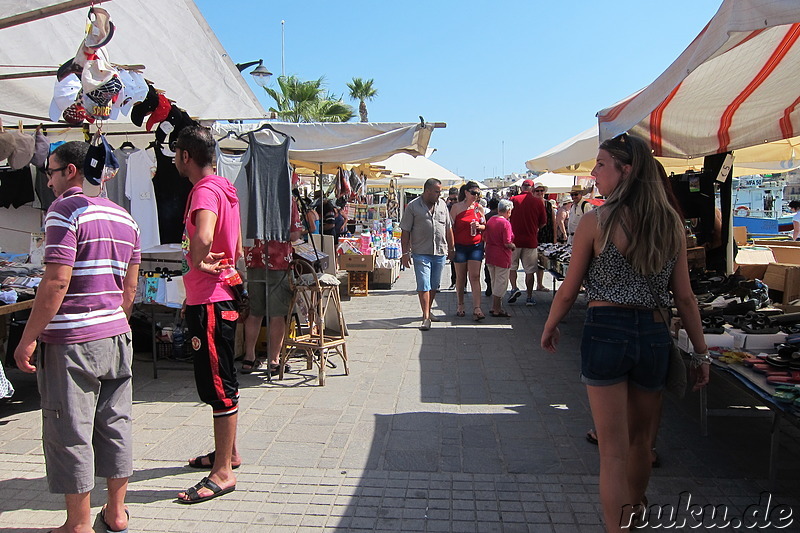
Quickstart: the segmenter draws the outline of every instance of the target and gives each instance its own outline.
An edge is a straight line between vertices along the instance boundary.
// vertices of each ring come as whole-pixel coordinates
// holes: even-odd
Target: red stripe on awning
[[[627,105],[634,99],[632,98],[627,101],[621,103],[617,106],[613,108],[605,115],[600,115],[597,120],[602,123],[605,122],[613,122]]]
[[[791,121],[791,113],[793,113],[800,102],[800,97],[798,97],[793,103],[784,110],[783,116],[780,120],[780,126],[783,137],[787,139],[795,136],[793,125]]]
[[[791,25],[784,37],[758,73],[745,88],[727,107],[721,117],[718,133],[718,153],[726,152],[730,143],[730,136],[729,132],[733,118],[738,109],[769,76],[784,58],[800,36],[800,22]]]
[[[671,101],[676,95],[682,84],[681,81],[670,93],[651,113],[650,120],[650,136],[651,148],[653,151],[655,156],[663,156],[662,139],[661,128],[664,112]]]

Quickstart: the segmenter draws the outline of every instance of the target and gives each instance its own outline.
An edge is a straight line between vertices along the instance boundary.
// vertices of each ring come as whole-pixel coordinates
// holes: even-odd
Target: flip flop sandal
[[[478,321],[485,319],[486,317],[478,306],[473,309],[474,312],[476,310],[481,311],[480,314],[473,312],[473,320]]]
[[[249,374],[256,371],[260,370],[262,363],[260,359],[256,358],[254,361],[242,360],[241,371],[242,374]]]
[[[508,317],[512,316],[506,312],[508,311],[502,310],[498,312],[490,311],[490,315],[493,317]]]
[[[456,311],[456,313],[455,313],[457,317],[464,317],[465,315],[465,311],[463,310],[459,310],[461,311]]]
[[[205,455],[198,456],[192,459],[188,462],[188,466],[192,468],[201,469],[211,469],[215,461],[215,450]],[[241,463],[237,464],[231,464],[232,469],[236,469],[240,467]],[[208,459],[209,463],[207,465],[203,463],[203,459]]]
[[[105,520],[105,514],[106,506],[104,505],[98,514],[98,518],[105,529],[106,533],[128,533],[128,528],[120,530],[114,530],[109,526]],[[130,514],[126,508],[125,512],[127,516],[128,520],[130,520]]]
[[[199,483],[185,491],[186,499],[178,498],[176,502],[184,504],[192,504],[204,502],[229,493],[234,491],[236,487],[235,485],[224,489],[218,486],[215,482],[211,481],[208,477],[204,477]],[[205,496],[199,496],[199,490],[204,488],[211,490],[212,494]]]
[[[270,364],[269,367],[270,372],[271,376],[275,376],[280,374],[280,365],[278,364]],[[288,373],[291,369],[290,364],[289,366],[288,364],[284,366],[284,373]]]

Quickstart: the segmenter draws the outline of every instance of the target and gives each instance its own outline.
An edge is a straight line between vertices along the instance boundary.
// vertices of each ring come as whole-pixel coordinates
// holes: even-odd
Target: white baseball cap
[[[71,74],[59,81],[57,80],[54,86],[54,91],[49,110],[49,117],[53,122],[57,122],[61,119],[63,111],[68,108],[71,104],[75,102],[77,96],[81,88],[81,81],[75,74]]]

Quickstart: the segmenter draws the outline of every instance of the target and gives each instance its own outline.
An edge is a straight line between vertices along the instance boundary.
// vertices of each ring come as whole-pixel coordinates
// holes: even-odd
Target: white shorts
[[[492,294],[501,298],[508,288],[509,282],[509,268],[505,268],[494,265],[487,264],[491,279]]]
[[[511,268],[512,271],[517,271],[521,260],[524,271],[527,274],[535,274],[538,268],[538,248],[521,248],[517,247],[512,253]]]

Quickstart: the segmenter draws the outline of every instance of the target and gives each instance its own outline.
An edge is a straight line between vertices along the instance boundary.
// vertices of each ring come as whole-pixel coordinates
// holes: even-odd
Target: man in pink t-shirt
[[[215,142],[208,128],[192,125],[182,130],[175,144],[175,164],[179,173],[189,179],[193,186],[186,209],[183,245],[188,271],[183,277],[186,290],[186,321],[194,357],[194,370],[197,389],[201,400],[212,406],[215,447],[214,452],[189,460],[189,466],[197,468],[211,468],[210,474],[194,486],[177,495],[180,503],[199,503],[233,491],[237,482],[232,470],[242,463],[235,445],[238,417],[238,383],[234,366],[234,341],[239,311],[235,293],[224,281],[225,269],[221,260],[230,259],[233,265],[242,254],[239,208],[235,187],[226,179],[213,174]]]

